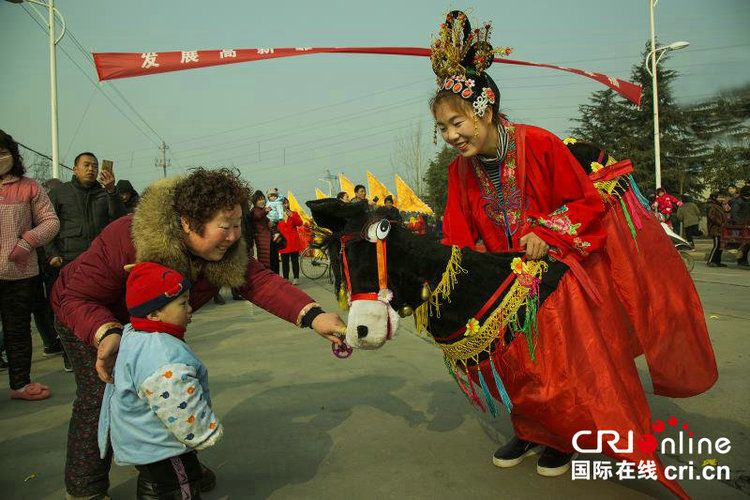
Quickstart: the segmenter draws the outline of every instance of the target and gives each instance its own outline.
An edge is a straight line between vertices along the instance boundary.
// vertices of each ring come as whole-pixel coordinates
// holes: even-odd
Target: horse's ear
[[[305,203],[310,209],[315,223],[334,232],[339,232],[343,231],[348,222],[361,217],[366,216],[368,208],[366,201],[347,203],[335,198],[324,198],[326,199],[310,200]]]

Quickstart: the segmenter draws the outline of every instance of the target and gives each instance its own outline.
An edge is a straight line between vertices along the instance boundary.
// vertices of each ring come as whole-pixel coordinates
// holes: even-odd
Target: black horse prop
[[[426,237],[414,235],[401,225],[371,216],[366,203],[344,203],[335,199],[322,199],[307,202],[316,223],[333,231],[329,244],[335,253],[350,305],[346,341],[350,346],[361,349],[378,349],[397,332],[399,318],[415,312],[418,329],[425,329],[443,351],[449,371],[471,402],[484,409],[485,404],[494,415],[498,410],[489,394],[494,393],[510,408],[511,404],[497,370],[493,366],[491,379],[476,368],[481,361],[498,359],[510,343],[523,336],[534,358],[536,311],[555,288],[568,268],[564,263],[548,258],[542,261],[524,261],[522,252],[485,253],[443,245]],[[484,397],[484,405],[473,386],[472,377],[479,385]],[[473,375],[462,381],[465,373]]]

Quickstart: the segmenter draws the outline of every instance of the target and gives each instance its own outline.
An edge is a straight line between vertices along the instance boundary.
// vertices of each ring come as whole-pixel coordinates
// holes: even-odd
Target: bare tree
[[[52,177],[51,166],[51,161],[48,159],[38,155],[34,154],[33,160],[29,162],[25,162],[26,171],[27,171],[26,175],[40,183],[44,182]]]
[[[424,188],[424,176],[426,171],[426,167],[429,162],[429,154],[425,151],[429,146],[423,136],[423,129],[421,123],[417,123],[396,137],[396,143],[394,151],[391,156],[391,163],[393,171],[402,177],[414,190],[421,199],[425,193]]]

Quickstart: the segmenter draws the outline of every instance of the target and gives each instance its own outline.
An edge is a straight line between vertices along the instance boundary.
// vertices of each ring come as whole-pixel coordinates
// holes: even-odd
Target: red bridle
[[[353,294],[347,256],[345,250],[346,242],[357,238],[352,235],[345,235],[341,237],[342,248],[341,249],[345,280],[350,303],[356,300],[370,300],[383,302],[388,308],[393,295],[392,291],[388,287],[387,258],[387,251],[386,240],[382,239],[378,239],[375,243],[376,247],[378,280],[379,291],[377,293],[373,292],[369,292]],[[388,320],[388,328],[387,339],[390,340],[392,333],[390,320]]]

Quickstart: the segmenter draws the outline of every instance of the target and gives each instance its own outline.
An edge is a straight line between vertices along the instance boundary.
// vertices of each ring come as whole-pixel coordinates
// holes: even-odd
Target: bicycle
[[[333,283],[333,278],[328,250],[320,247],[322,243],[331,233],[326,229],[315,226],[311,226],[311,236],[308,247],[300,254],[300,269],[303,275],[310,279],[315,280],[320,278],[327,273],[329,283]]]

